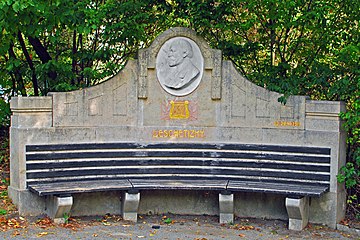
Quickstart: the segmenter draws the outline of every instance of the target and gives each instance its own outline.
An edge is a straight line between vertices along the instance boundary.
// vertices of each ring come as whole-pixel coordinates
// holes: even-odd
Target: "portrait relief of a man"
[[[203,68],[203,59],[199,47],[192,40],[182,37],[178,37],[173,39],[168,40],[161,48],[157,58],[157,76],[160,83],[165,90],[171,94],[178,96],[182,96],[190,93],[197,87],[201,79]]]
[[[168,76],[165,80],[165,86],[175,89],[179,89],[187,86],[199,75],[200,71],[192,62],[193,53],[191,45],[189,42],[183,39],[176,39],[170,46],[168,53],[168,63],[170,67],[170,71]]]

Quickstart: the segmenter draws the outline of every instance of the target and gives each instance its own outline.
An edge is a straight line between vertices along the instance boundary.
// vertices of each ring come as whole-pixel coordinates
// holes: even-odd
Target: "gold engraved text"
[[[153,138],[186,138],[190,139],[195,138],[205,138],[205,131],[203,130],[153,130],[152,135]]]
[[[298,127],[300,126],[300,122],[292,121],[275,121],[274,124],[274,126],[279,127]]]

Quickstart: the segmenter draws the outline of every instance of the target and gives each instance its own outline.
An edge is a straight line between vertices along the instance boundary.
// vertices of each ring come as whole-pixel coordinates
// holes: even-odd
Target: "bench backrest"
[[[125,143],[85,143],[83,144],[31,145],[26,146],[26,154],[27,184],[62,182],[78,180],[140,179],[171,179],[190,180],[194,179],[213,180],[217,179],[249,181],[257,181],[266,183],[313,184],[328,187],[330,183],[330,148],[293,146],[234,144],[169,143],[149,144]]]

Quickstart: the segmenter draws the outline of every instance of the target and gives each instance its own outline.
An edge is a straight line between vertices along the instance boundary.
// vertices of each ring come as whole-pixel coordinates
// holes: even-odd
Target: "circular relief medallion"
[[[176,37],[166,41],[160,49],[156,59],[156,67],[157,77],[164,90],[169,93],[176,96],[184,96],[189,94],[197,88],[202,78],[204,66],[204,60],[199,47],[193,40],[183,37]]]

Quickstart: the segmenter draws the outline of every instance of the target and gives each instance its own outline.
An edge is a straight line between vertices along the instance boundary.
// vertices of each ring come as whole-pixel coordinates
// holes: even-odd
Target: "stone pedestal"
[[[71,216],[70,215],[71,208],[73,204],[73,197],[71,196],[61,197],[53,196],[49,196],[46,202],[47,214],[50,218],[54,219],[55,224],[56,223],[65,223],[67,217]]]
[[[140,193],[130,193],[126,192],[123,194],[122,203],[122,216],[124,220],[132,221],[133,222],[137,222],[137,215],[140,199]]]
[[[220,223],[233,223],[234,221],[234,195],[231,193],[224,193],[226,194],[219,193],[219,203]]]
[[[286,208],[288,213],[289,219],[289,229],[299,231],[303,229],[307,226],[309,218],[309,199],[308,197],[304,197],[299,199],[291,198],[286,198]]]

